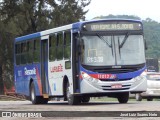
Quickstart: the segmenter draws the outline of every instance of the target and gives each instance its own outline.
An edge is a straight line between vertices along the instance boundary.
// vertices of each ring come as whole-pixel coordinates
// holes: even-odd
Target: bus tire
[[[135,96],[136,100],[138,101],[142,101],[142,97],[140,93],[136,93]]]
[[[90,97],[82,97],[81,100],[83,103],[88,103],[90,101]]]
[[[75,105],[80,104],[81,100],[79,96],[76,96],[70,93],[69,88],[69,83],[67,81],[66,90],[67,100],[69,105]]]
[[[40,101],[40,97],[36,96],[36,93],[34,83],[32,81],[30,88],[30,99],[33,105],[34,104],[40,104],[41,100]]]
[[[118,95],[118,99],[119,103],[127,103],[129,98],[129,92],[122,92],[124,93],[119,93]]]

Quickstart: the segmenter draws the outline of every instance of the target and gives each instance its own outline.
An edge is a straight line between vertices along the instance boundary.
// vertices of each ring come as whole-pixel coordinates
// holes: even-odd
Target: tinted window
[[[71,56],[71,35],[70,31],[68,31],[64,33],[64,57],[65,59],[69,59]]]
[[[56,46],[57,42],[56,35],[54,34],[50,36],[49,41],[49,59],[50,61],[54,61],[56,58]]]

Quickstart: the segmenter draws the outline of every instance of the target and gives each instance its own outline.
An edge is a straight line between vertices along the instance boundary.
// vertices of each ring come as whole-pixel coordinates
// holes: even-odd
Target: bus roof
[[[86,21],[76,22],[72,24],[67,25],[59,27],[46,30],[39,32],[35,32],[37,33],[30,34],[23,36],[15,38],[15,42],[18,42],[30,39],[32,39],[47,35],[51,34],[55,32],[58,32],[63,31],[68,29],[72,29],[74,33],[75,32],[79,31],[82,25],[82,24],[86,23],[95,22],[112,21],[125,21],[136,22],[140,22],[141,24],[141,20],[125,19],[113,18],[109,18],[111,19],[97,19]]]

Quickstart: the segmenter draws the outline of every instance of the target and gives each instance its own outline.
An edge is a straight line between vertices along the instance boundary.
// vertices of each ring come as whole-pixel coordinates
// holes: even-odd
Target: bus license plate
[[[122,84],[114,84],[110,87],[113,89],[122,88]]]

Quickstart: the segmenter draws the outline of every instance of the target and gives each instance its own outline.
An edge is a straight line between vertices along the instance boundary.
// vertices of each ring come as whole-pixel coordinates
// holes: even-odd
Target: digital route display
[[[124,30],[142,30],[142,25],[140,23],[136,22],[96,22],[94,23],[88,23],[83,25],[82,28],[83,31],[109,31]]]

